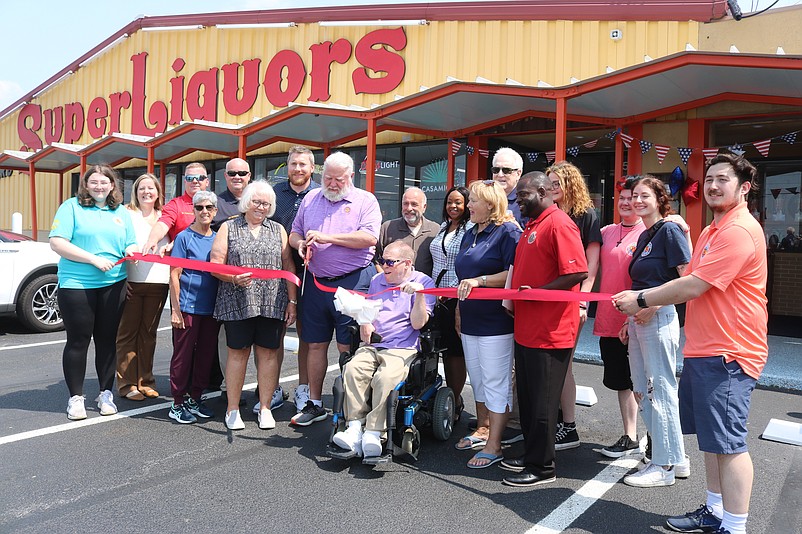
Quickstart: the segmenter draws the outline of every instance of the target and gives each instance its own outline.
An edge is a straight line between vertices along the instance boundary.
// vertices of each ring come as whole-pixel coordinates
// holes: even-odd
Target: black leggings
[[[116,366],[116,337],[125,302],[125,291],[126,281],[122,280],[112,285],[94,289],[73,289],[59,288],[57,296],[67,335],[67,339],[63,354],[63,369],[66,383],[71,396],[83,394],[83,385],[85,376],[89,343],[94,337],[95,349],[95,364],[100,386],[100,391],[113,389]]]

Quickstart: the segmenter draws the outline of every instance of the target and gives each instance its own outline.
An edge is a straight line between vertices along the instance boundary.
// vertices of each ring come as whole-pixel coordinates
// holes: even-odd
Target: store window
[[[374,193],[380,205],[383,221],[400,217],[400,199],[403,189],[403,185],[400,181],[400,171],[402,164],[401,158],[402,152],[401,148],[397,146],[391,147],[377,147],[376,153],[375,176],[375,188]],[[354,161],[355,167],[354,186],[364,189],[366,184],[366,157],[367,153],[365,147],[349,151]]]
[[[767,163],[759,167],[764,178],[760,188],[756,195],[751,195],[749,201],[750,212],[762,223],[767,242],[775,235],[777,240],[781,240],[786,236],[788,228],[793,228],[797,236],[802,232],[802,162],[785,162]]]

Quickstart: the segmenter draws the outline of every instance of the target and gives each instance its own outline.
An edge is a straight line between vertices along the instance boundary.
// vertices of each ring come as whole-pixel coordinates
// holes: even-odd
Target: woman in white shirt
[[[117,385],[120,396],[132,400],[141,401],[148,397],[152,398],[160,396],[155,389],[155,379],[152,371],[158,325],[168,292],[169,266],[150,262],[126,262],[128,277],[127,301],[117,334]],[[137,242],[140,247],[146,242],[152,228],[161,215],[163,200],[160,182],[155,175],[147,173],[140,176],[133,184],[131,201],[127,206],[135,229]],[[159,242],[159,248],[168,243],[166,237]]]

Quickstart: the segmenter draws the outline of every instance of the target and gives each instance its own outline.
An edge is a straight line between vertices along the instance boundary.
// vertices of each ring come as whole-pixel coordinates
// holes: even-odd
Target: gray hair
[[[493,164],[495,164],[496,157],[500,155],[504,156],[505,155],[512,159],[515,163],[516,168],[522,170],[523,168],[523,160],[520,154],[516,151],[508,147],[503,147],[495,151],[493,159]]]
[[[261,180],[256,180],[249,183],[245,188],[239,200],[238,206],[238,210],[241,214],[247,212],[251,205],[254,195],[261,194],[267,197],[267,201],[270,203],[270,207],[267,211],[266,215],[268,218],[274,216],[276,209],[276,196],[273,188],[267,181]]]
[[[324,168],[331,166],[341,169],[347,169],[348,173],[354,173],[354,162],[351,156],[341,151],[337,151],[329,155],[324,162]]]
[[[417,193],[421,195],[423,199],[423,203],[427,205],[427,200],[428,200],[424,191],[418,187],[413,186],[408,188],[404,191],[404,195],[405,195],[410,192]]]
[[[209,191],[198,191],[193,197],[193,205],[197,205],[204,201],[208,201],[217,208],[217,196],[213,192]]]

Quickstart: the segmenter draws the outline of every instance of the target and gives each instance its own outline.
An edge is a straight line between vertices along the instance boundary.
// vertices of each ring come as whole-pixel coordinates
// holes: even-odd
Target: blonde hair
[[[129,210],[136,211],[140,211],[140,206],[137,193],[138,187],[144,179],[151,179],[154,183],[157,193],[157,198],[154,204],[153,209],[157,211],[161,211],[163,206],[163,198],[160,180],[154,175],[150,173],[146,173],[139,176],[134,182],[132,186],[132,192],[130,201],[127,207]]]
[[[587,185],[579,169],[572,164],[565,161],[554,163],[543,172],[547,175],[553,173],[557,176],[560,182],[560,186],[563,191],[563,200],[559,203],[559,207],[570,216],[574,217],[578,217],[593,208],[593,203],[591,199]]]
[[[507,213],[508,203],[507,196],[503,188],[497,182],[491,180],[475,181],[469,185],[469,192],[473,194],[480,200],[490,204],[490,213],[488,217],[488,222],[491,222],[498,226],[505,222]]]

